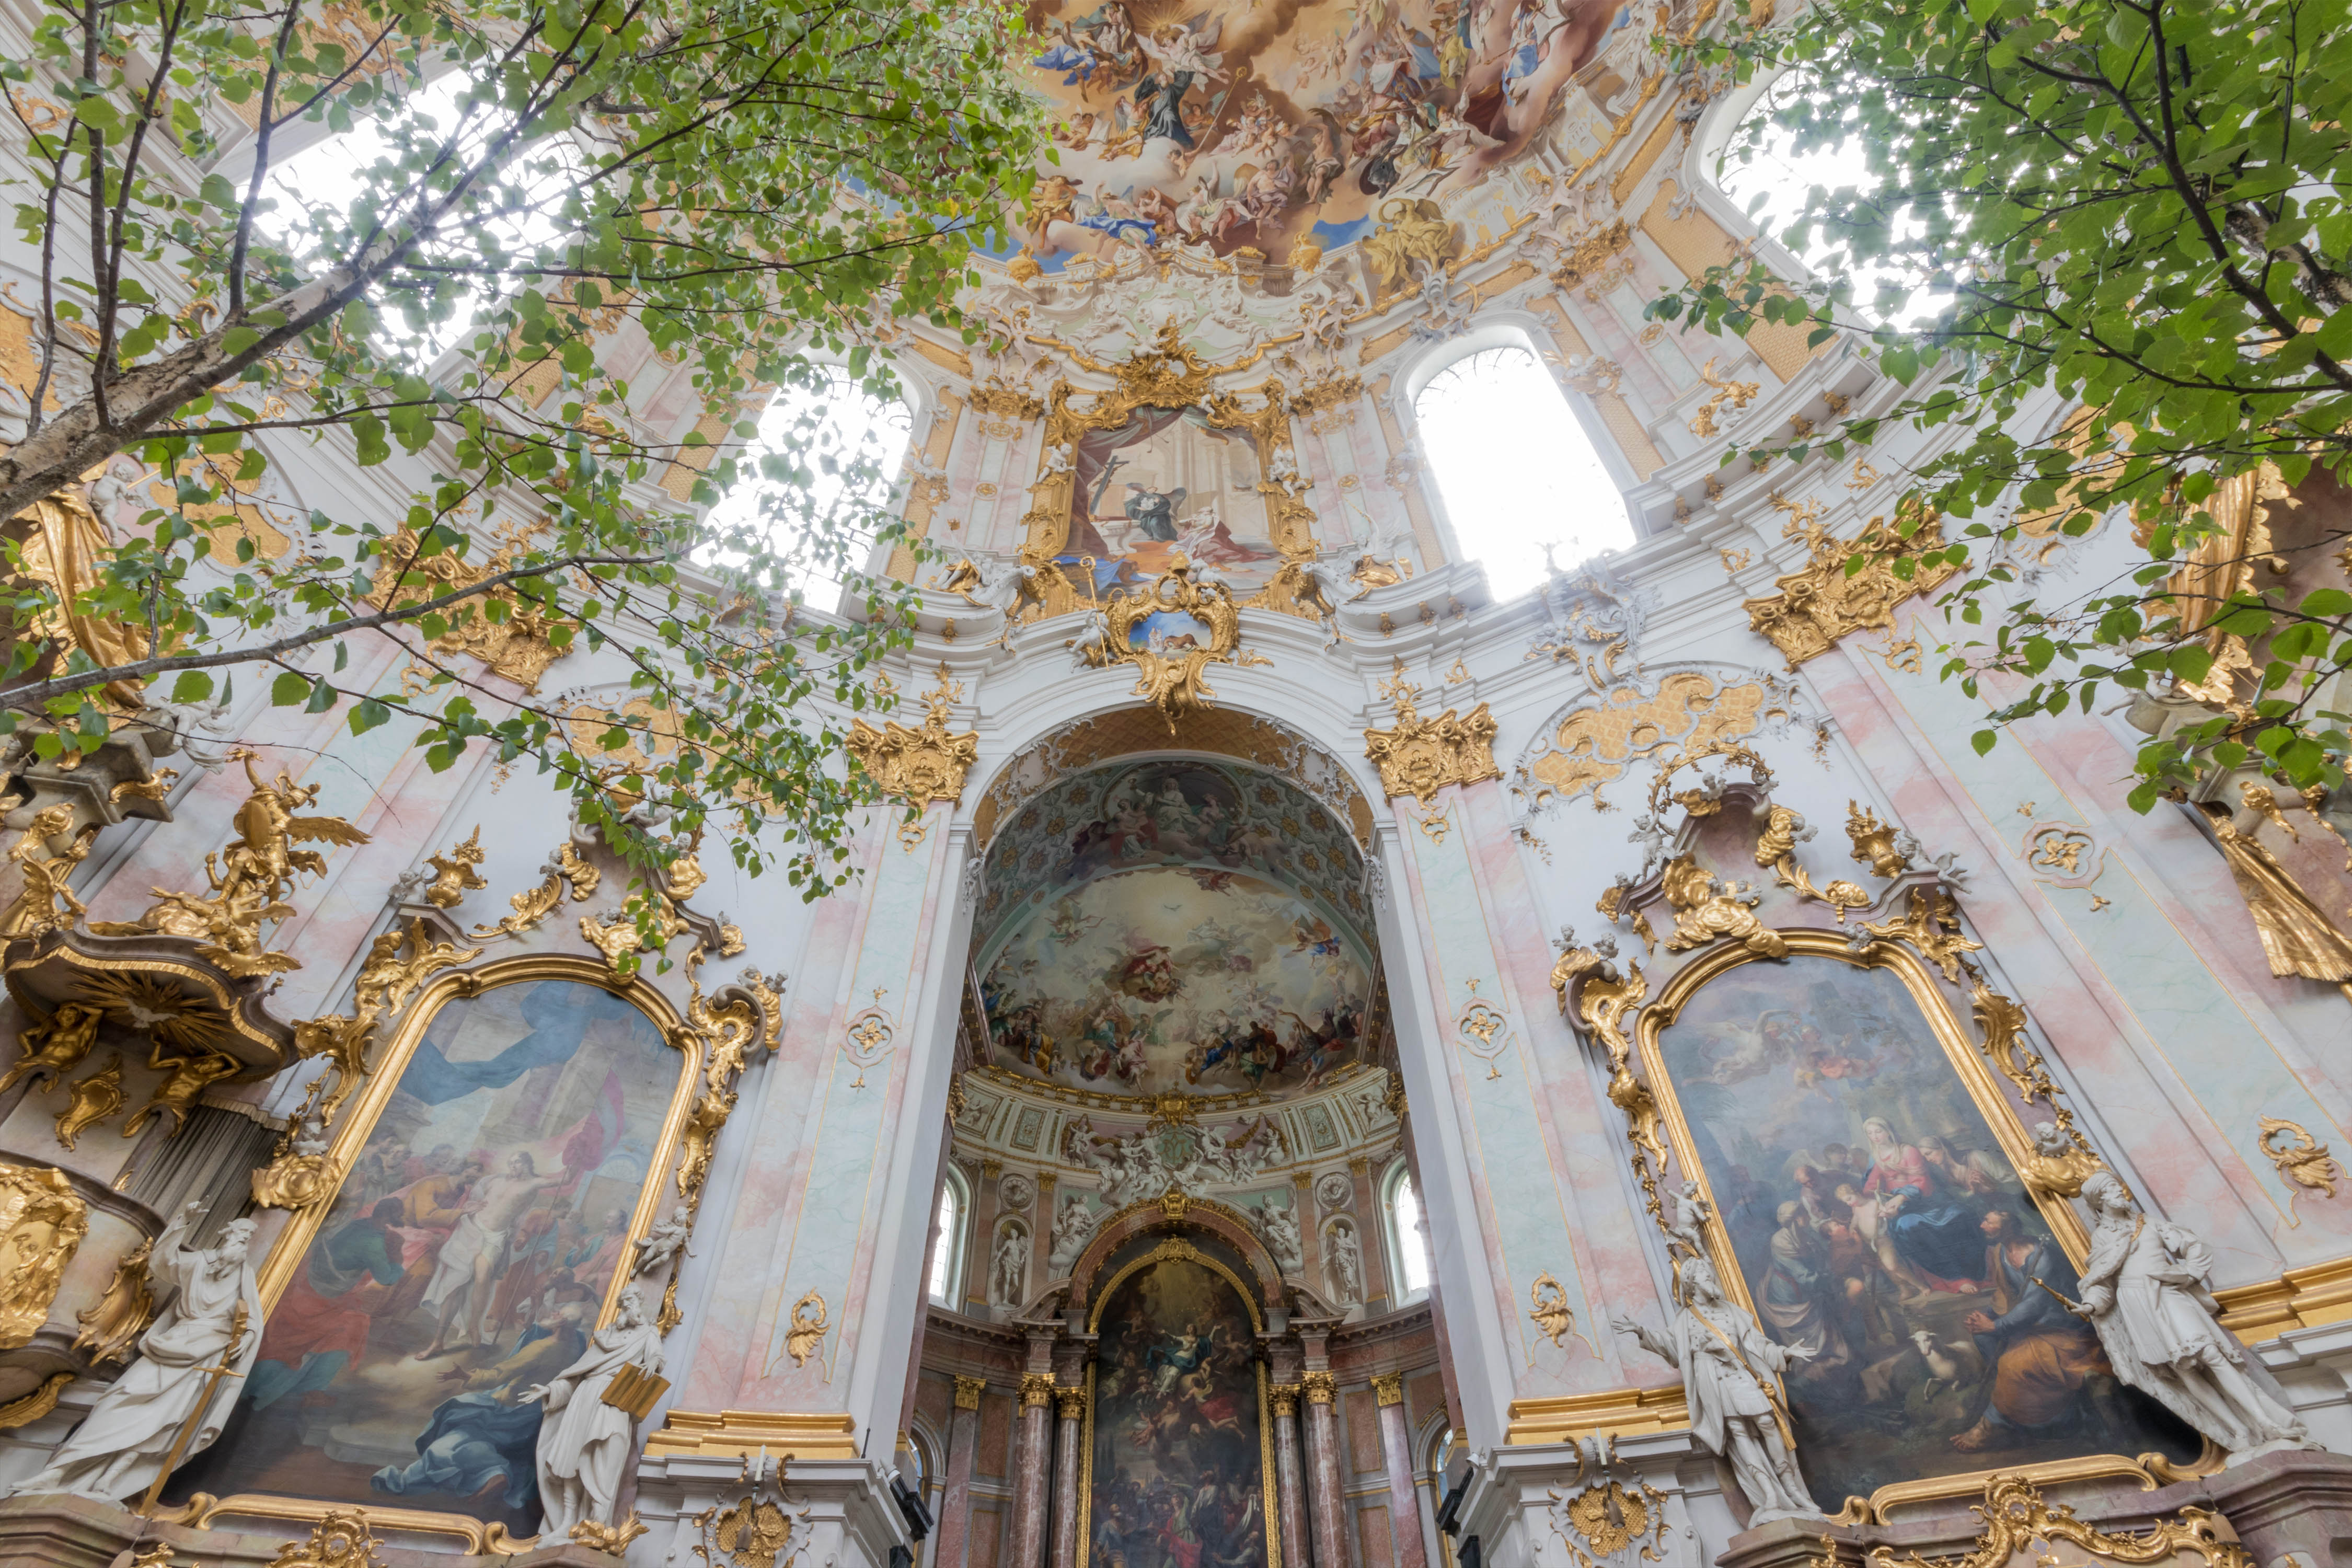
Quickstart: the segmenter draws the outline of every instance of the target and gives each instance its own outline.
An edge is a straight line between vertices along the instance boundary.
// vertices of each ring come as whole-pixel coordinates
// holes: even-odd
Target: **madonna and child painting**
[[[562,980],[515,984],[448,1003],[435,1016],[269,1319],[249,1381],[219,1441],[176,1474],[167,1496],[263,1492],[365,1506],[460,1513],[527,1537],[538,1529],[541,1511],[533,1460],[541,1408],[523,1396],[581,1356],[627,1251],[630,1226],[678,1079],[681,1058],[649,1016],[596,986]]]
[[[1811,1352],[1785,1379],[1805,1474],[1825,1510],[1895,1482],[2101,1453],[2193,1459],[2200,1442],[2164,1410],[2118,1382],[2093,1331],[2059,1299],[2077,1296],[2077,1271],[2028,1193],[1910,991],[1896,972],[1805,954],[1775,964],[1746,963],[1706,984],[1659,1036],[1658,1047],[1759,1323],[1778,1342]]]
[[[1116,1286],[1097,1325],[1100,1348],[1090,1429],[1091,1485],[1087,1500],[1087,1568],[1267,1568],[1266,1463],[1254,1325],[1234,1286],[1202,1261],[1165,1258],[1149,1263]]]

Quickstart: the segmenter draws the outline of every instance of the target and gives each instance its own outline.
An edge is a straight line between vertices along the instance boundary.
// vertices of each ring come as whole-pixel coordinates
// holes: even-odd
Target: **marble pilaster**
[[[1427,1552],[1420,1518],[1420,1492],[1415,1481],[1410,1435],[1403,1401],[1402,1373],[1377,1374],[1370,1379],[1378,1407],[1378,1422],[1389,1492],[1389,1505],[1394,1542],[1394,1568],[1427,1568]]]
[[[1032,1257],[1028,1278],[1029,1291],[1033,1295],[1043,1290],[1052,1277],[1049,1268],[1058,1180],[1055,1172],[1039,1172],[1035,1177],[1036,1194],[1031,1215]]]
[[[1083,1388],[1056,1387],[1055,1395],[1057,1421],[1055,1453],[1051,1568],[1076,1568],[1080,1494],[1081,1446],[1086,1397]]]
[[[1332,1373],[1325,1371],[1305,1373],[1300,1383],[1307,1402],[1306,1444],[1313,1535],[1313,1568],[1349,1568],[1350,1557],[1345,1540],[1345,1508],[1336,1409],[1336,1383]]]
[[[932,1559],[934,1568],[964,1568],[968,1545],[971,1488],[978,1435],[978,1409],[986,1381],[982,1378],[958,1376],[954,1380],[954,1406],[949,1430],[940,1514]]]
[[[1293,1172],[1294,1194],[1292,1200],[1302,1239],[1302,1273],[1310,1289],[1320,1294],[1324,1291],[1321,1253],[1321,1217],[1314,1191],[1314,1176],[1310,1170]]]
[[[1275,1384],[1270,1390],[1275,1423],[1278,1517],[1283,1561],[1274,1568],[1310,1568],[1310,1554],[1299,1453],[1299,1435],[1297,1408],[1302,1391],[1299,1384]]]
[[[982,1159],[973,1203],[973,1217],[967,1239],[963,1291],[967,1312],[976,1308],[980,1316],[986,1317],[990,1298],[995,1227],[1000,1207],[999,1185],[1004,1171],[1001,1160]]]
[[[1353,1190],[1358,1244],[1361,1258],[1364,1300],[1369,1304],[1390,1296],[1384,1260],[1385,1248],[1377,1232],[1384,1220],[1377,1199],[1369,1159],[1360,1157],[1349,1160],[1348,1165]]]

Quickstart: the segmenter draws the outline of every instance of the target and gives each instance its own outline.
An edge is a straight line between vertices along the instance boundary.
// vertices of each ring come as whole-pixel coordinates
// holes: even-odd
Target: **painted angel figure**
[[[1222,16],[1211,23],[1205,12],[1181,22],[1171,23],[1137,38],[1138,45],[1163,73],[1188,72],[1203,80],[1223,81],[1227,74],[1219,69],[1223,54],[1213,51],[1221,37],[1223,23]]]

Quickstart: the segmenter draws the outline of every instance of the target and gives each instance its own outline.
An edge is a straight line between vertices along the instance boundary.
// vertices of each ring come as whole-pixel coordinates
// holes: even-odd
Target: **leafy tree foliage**
[[[1811,279],[1791,285],[1750,258],[1717,269],[1651,306],[1654,317],[1738,334],[1769,321],[1851,338],[1908,393],[1892,411],[1780,450],[1801,460],[1811,447],[1837,460],[1896,419],[1942,430],[1942,452],[1916,470],[1914,499],[1948,519],[1940,558],[1965,565],[1943,601],[1961,623],[1980,623],[1990,586],[2016,577],[1990,547],[2030,519],[2079,535],[2116,508],[2127,508],[2145,553],[2135,574],[2072,603],[2048,604],[2016,589],[1986,634],[1960,633],[1944,674],[1969,684],[1996,670],[2024,688],[1995,718],[2094,706],[2103,688],[2198,687],[2223,710],[2144,747],[2137,806],[2205,766],[2265,754],[2300,787],[2334,776],[2346,757],[2345,715],[2320,705],[2332,678],[2352,661],[2352,596],[2307,581],[2345,531],[2324,528],[2282,572],[2183,572],[2185,562],[2236,568],[2210,504],[2231,477],[2253,473],[2294,486],[2317,468],[2343,476],[2352,453],[2352,13],[2338,0],[1819,0],[1782,27],[1754,27],[1692,50],[1689,69],[1770,78],[1763,112],[1742,130],[1733,158],[1783,139],[1799,153],[1854,140],[1869,171],[1857,185],[1808,190],[1787,236],[1793,250],[1823,247]],[[2022,422],[2051,394],[2079,415],[2036,438]]]
[[[344,704],[354,732],[403,717],[438,769],[475,744],[556,771],[589,816],[657,859],[676,847],[618,822],[614,801],[650,795],[682,837],[723,815],[740,861],[761,869],[761,826],[786,827],[790,877],[812,895],[838,880],[845,816],[872,785],[838,775],[841,738],[811,700],[857,710],[874,700],[861,672],[907,632],[903,588],[864,569],[895,528],[872,502],[872,460],[824,437],[827,401],[896,391],[876,347],[914,320],[953,325],[972,249],[1026,194],[1035,113],[1013,78],[1017,16],[971,0],[60,0],[40,21],[35,58],[4,64],[34,181],[19,184],[15,223],[42,267],[34,333],[40,376],[0,458],[0,517],[12,517],[121,453],[162,475],[164,495],[63,607],[135,627],[146,657],[100,663],[64,638],[16,637],[0,725],[31,728],[44,754],[99,745],[121,713],[104,700],[109,683],[145,681],[148,701],[217,700],[241,670],[313,712]],[[260,558],[236,514],[290,445],[307,439],[414,488],[403,515],[313,510],[280,559]],[[582,722],[449,649],[497,624],[626,660],[633,698]],[[399,636],[415,656],[405,682],[347,691],[336,680],[369,636]],[[56,621],[56,593],[24,572],[18,518],[0,604],[18,630]],[[693,405],[656,429],[632,395],[690,365]],[[781,388],[806,411],[751,450],[760,411]],[[846,583],[853,616],[803,615],[811,581]],[[288,175],[288,150],[341,135],[323,191],[316,161]],[[713,517],[709,503],[756,478],[761,504]],[[608,787],[625,752],[635,782]]]

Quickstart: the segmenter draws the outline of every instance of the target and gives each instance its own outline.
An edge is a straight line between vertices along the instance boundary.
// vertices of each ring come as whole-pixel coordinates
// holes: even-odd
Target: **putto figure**
[[[2181,1226],[2147,1220],[2118,1177],[2103,1171],[2084,1181],[2081,1194],[2095,1219],[2078,1310],[2092,1322],[2120,1380],[2147,1394],[2193,1427],[2231,1451],[2233,1463],[2277,1449],[2315,1447],[2273,1380],[2216,1319],[2220,1307],[2207,1286],[2212,1258],[2203,1240]]]

